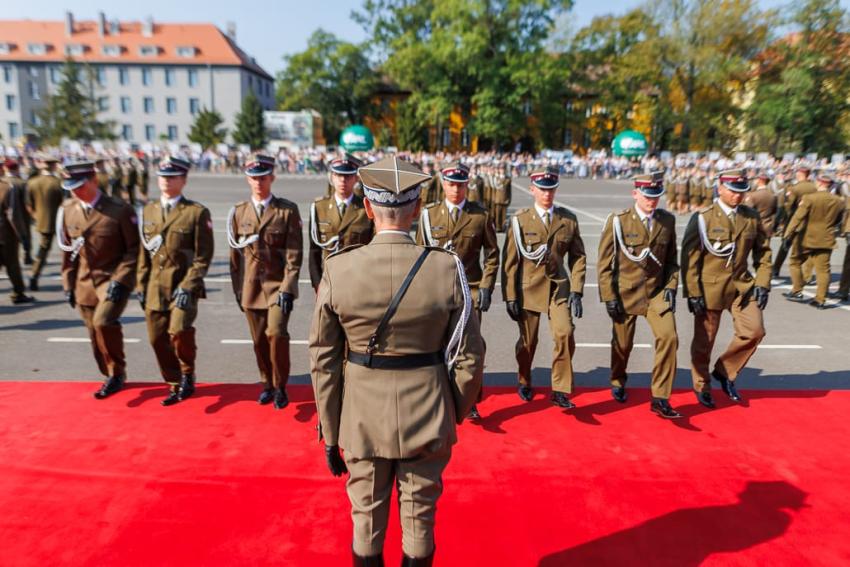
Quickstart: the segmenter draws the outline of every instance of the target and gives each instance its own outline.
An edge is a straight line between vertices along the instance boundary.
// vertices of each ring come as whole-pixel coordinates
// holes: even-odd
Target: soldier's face
[[[160,191],[169,199],[174,198],[181,194],[186,182],[186,176],[182,175],[177,176],[158,176],[158,183]]]
[[[466,198],[467,190],[467,182],[460,183],[451,181],[444,181],[443,186],[446,198],[451,203],[456,205],[461,203]]]
[[[719,184],[718,193],[721,200],[728,206],[733,208],[738,206],[742,201],[744,197],[744,193],[741,193],[728,189],[725,185]]]
[[[271,185],[275,178],[273,174],[258,176],[248,176],[247,179],[253,195],[262,201],[268,197],[271,191]]]
[[[640,191],[636,189],[632,189],[632,194],[638,208],[643,212],[647,214],[653,213],[656,209],[660,200],[660,197],[650,197],[645,195]]]
[[[345,200],[353,193],[354,186],[356,183],[356,175],[343,175],[336,173],[332,173],[332,181],[336,194]]]
[[[532,193],[536,204],[543,209],[548,209],[552,207],[555,199],[556,189],[546,190],[540,189],[539,187],[532,185]]]

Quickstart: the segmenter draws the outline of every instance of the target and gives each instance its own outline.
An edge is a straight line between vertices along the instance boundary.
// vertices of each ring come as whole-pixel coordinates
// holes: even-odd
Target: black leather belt
[[[352,363],[369,368],[382,369],[393,369],[397,370],[418,368],[436,365],[444,363],[444,357],[442,352],[423,353],[393,356],[363,354],[355,352],[349,351],[347,360]]]

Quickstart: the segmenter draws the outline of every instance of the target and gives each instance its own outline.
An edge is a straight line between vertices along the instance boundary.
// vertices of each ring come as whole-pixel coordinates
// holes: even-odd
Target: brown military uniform
[[[288,316],[277,303],[279,292],[292,294],[293,298],[298,298],[298,279],[303,257],[302,224],[297,205],[284,198],[272,197],[260,218],[251,200],[236,204],[229,231],[239,242],[255,235],[259,236],[252,243],[240,248],[230,247],[230,272],[233,289],[246,315],[254,345],[254,350],[262,382],[268,388],[286,388],[290,369],[290,336],[288,332]]]
[[[423,184],[420,195],[420,201],[423,206],[436,202],[442,199],[442,187],[440,177],[439,175],[434,175],[431,179]]]
[[[572,362],[575,346],[573,321],[567,302],[571,291],[583,294],[586,271],[586,255],[577,220],[573,213],[555,205],[550,223],[546,226],[534,207],[522,209],[515,214],[522,242],[517,244],[512,226],[508,230],[502,254],[502,292],[505,301],[518,301],[522,310],[519,322],[520,336],[515,349],[518,366],[518,380],[522,386],[531,386],[531,369],[537,345],[540,313],[548,314],[554,345],[552,368],[552,387],[554,392],[571,393],[574,380]],[[547,252],[539,262],[527,258],[518,250],[519,246],[532,253],[544,245],[548,247]],[[564,263],[569,266],[569,275]]]
[[[766,186],[754,190],[746,194],[742,203],[758,211],[762,224],[769,239],[774,235],[775,223],[778,207],[777,199],[773,192]]]
[[[792,255],[790,266],[792,283],[792,293],[801,291],[805,282],[801,265],[807,261],[811,262],[817,276],[817,288],[815,302],[824,303],[830,282],[830,257],[836,242],[836,230],[841,221],[845,206],[841,198],[826,191],[817,192],[803,195],[794,215],[789,222],[785,234],[786,238],[794,238],[798,246],[798,255]]]
[[[468,184],[467,195],[467,200],[471,202],[481,203],[483,206],[484,200],[485,185],[483,177],[479,174],[473,174],[475,175],[470,175]]]
[[[610,216],[605,224],[600,241],[597,268],[601,302],[620,300],[626,315],[622,319],[613,321],[611,361],[611,381],[613,386],[624,388],[627,378],[626,369],[633,346],[636,320],[638,316],[646,317],[655,338],[655,352],[651,388],[653,398],[669,399],[677,367],[676,357],[678,340],[674,314],[664,299],[664,290],[678,291],[678,275],[679,269],[675,228],[676,220],[672,213],[657,208],[649,222],[649,230],[633,207]],[[637,261],[644,249],[650,249],[651,255]],[[619,222],[621,241],[615,232],[615,222]]]
[[[491,215],[498,231],[504,231],[506,224],[508,207],[510,206],[512,198],[512,183],[511,178],[503,175],[496,175],[491,178],[489,200]]]
[[[324,262],[332,252],[354,244],[368,244],[374,235],[374,226],[371,220],[367,217],[363,203],[363,198],[353,194],[350,204],[345,206],[342,216],[333,193],[331,196],[317,199],[311,206],[311,212],[309,224],[310,243],[309,250],[309,270],[312,287],[317,289],[322,277]]]
[[[136,187],[138,183],[138,173],[132,161],[127,160],[121,167],[121,175],[122,173],[121,183],[126,193],[127,200],[134,206],[136,202]]]
[[[63,206],[63,218],[61,239],[68,245],[81,236],[84,240],[78,254],[63,251],[62,271],[63,287],[66,292],[73,292],[80,313],[88,331],[95,360],[101,373],[105,376],[123,376],[126,370],[122,328],[120,318],[127,304],[127,296],[118,302],[107,301],[106,295],[110,282],[115,281],[124,287],[127,295],[135,287],[137,262],[139,255],[139,239],[136,214],[131,207],[119,200],[101,193],[92,209],[86,212],[81,202],[75,199],[67,201]]]
[[[25,289],[20,266],[18,233],[20,225],[26,223],[25,212],[21,204],[17,202],[12,186],[0,179],[0,267],[5,267],[12,286],[12,292],[11,297],[13,301],[25,296]]]
[[[442,492],[442,476],[457,438],[455,427],[468,413],[481,386],[483,370],[483,345],[476,317],[469,317],[451,375],[443,362],[404,370],[369,368],[345,361],[347,351],[363,353],[400,284],[423,250],[404,234],[389,231],[377,234],[369,245],[348,248],[328,257],[318,293],[310,336],[311,373],[319,417],[319,434],[328,446],[341,446],[350,475],[347,485],[354,527],[353,551],[360,556],[377,556],[383,547],[393,486],[397,486],[404,555],[420,559],[433,553],[436,503]],[[465,292],[453,254],[434,248],[407,290],[385,334],[379,338],[375,355],[396,356],[442,352],[463,314]]]
[[[214,248],[212,223],[208,209],[182,196],[166,218],[160,199],[145,205],[140,221],[146,242],[151,243],[158,235],[162,237],[162,244],[155,250],[140,249],[137,280],[138,291],[145,294],[145,310],[149,339],[154,349],[163,379],[174,387],[178,385],[181,375],[193,375],[196,355],[195,330],[193,324],[196,317],[198,299],[206,297],[203,279],[207,274],[213,255]],[[179,288],[188,291],[193,298],[186,310],[173,307],[172,296]]]
[[[773,273],[778,275],[787,255],[790,254],[789,268],[791,272],[801,269],[805,269],[810,276],[811,272],[810,266],[801,267],[805,261],[799,239],[794,239],[789,250],[784,247],[780,248],[773,265]],[[792,185],[787,188],[785,201],[785,216],[789,223],[795,213],[803,196],[817,191],[815,184],[809,181],[801,181]],[[807,280],[808,276],[803,279]]]
[[[51,248],[55,232],[56,214],[64,199],[64,194],[59,177],[45,170],[27,182],[27,203],[37,231],[40,235],[39,249],[32,267],[32,277],[37,279],[43,270],[49,252]]]
[[[691,350],[693,386],[697,392],[710,391],[709,362],[723,310],[730,310],[733,319],[734,336],[725,353],[716,360],[715,371],[733,381],[755,351],[765,334],[762,312],[751,297],[754,286],[770,289],[770,268],[771,252],[768,238],[756,210],[742,205],[737,207],[734,224],[726,215],[718,202],[709,207],[692,215],[683,239],[681,257],[681,266],[685,297],[705,297],[707,314],[695,316],[695,327]],[[706,249],[699,226],[699,217],[703,218],[705,225],[705,238],[717,253],[734,243],[734,254],[730,256],[716,256]],[[756,272],[754,279],[747,266],[751,259]]]
[[[850,295],[850,238],[846,245],[839,285],[836,295],[840,298],[844,298]],[[850,185],[846,182],[841,183],[841,193],[844,199],[845,205],[843,224],[840,233],[847,238],[850,234]]]

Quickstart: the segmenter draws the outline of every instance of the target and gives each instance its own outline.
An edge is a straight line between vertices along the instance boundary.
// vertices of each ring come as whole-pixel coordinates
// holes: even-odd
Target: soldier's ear
[[[363,198],[364,208],[367,216],[370,220],[374,220],[375,217],[373,208],[371,203],[368,198]]]

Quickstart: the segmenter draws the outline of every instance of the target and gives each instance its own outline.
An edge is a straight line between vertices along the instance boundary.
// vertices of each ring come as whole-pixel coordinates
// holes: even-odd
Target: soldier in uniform
[[[138,184],[142,200],[145,204],[148,200],[149,186],[149,165],[147,157],[141,154],[140,155],[137,162],[138,176],[139,181]]]
[[[678,174],[675,182],[676,210],[679,214],[687,213],[689,209],[689,180],[686,168],[682,168],[678,170]]]
[[[843,221],[843,225],[840,232],[844,237],[846,242],[845,251],[839,283],[837,291],[831,293],[830,297],[846,302],[850,299],[850,172],[845,171],[841,177],[838,193],[844,200],[845,208]]]
[[[762,223],[769,239],[773,236],[775,223],[778,207],[777,199],[773,192],[769,186],[771,176],[764,171],[757,176],[755,187],[744,196],[743,204],[758,211]]]
[[[64,198],[61,182],[56,172],[57,159],[45,154],[37,159],[40,174],[27,181],[27,201],[30,214],[35,222],[35,227],[40,236],[39,248],[32,269],[30,284],[30,290],[35,291],[39,289],[38,280],[46,263],[48,254],[51,248],[55,232],[56,216]]]
[[[136,203],[136,188],[138,181],[138,174],[132,159],[127,157],[122,165],[122,178],[121,183],[126,192],[126,198],[133,207]]]
[[[518,323],[520,335],[515,350],[518,365],[519,397],[525,401],[531,401],[533,397],[531,369],[538,340],[538,331],[541,314],[548,314],[554,349],[552,363],[552,400],[554,404],[567,409],[575,407],[569,396],[572,391],[574,379],[572,360],[575,349],[573,317],[582,318],[582,299],[586,270],[586,255],[576,216],[564,207],[554,206],[555,193],[559,185],[559,170],[551,167],[531,173],[531,190],[535,202],[533,207],[519,210],[512,218],[502,253],[502,291],[509,317]],[[570,267],[568,274],[565,263]]]
[[[613,322],[611,361],[612,397],[622,404],[626,401],[627,364],[633,347],[636,320],[638,316],[646,317],[655,338],[655,355],[651,384],[651,411],[671,420],[682,416],[670,406],[669,400],[675,376],[678,339],[675,321],[676,296],[678,289],[679,269],[675,228],[676,215],[657,208],[660,198],[664,193],[662,174],[636,175],[632,194],[635,206],[609,216],[602,233],[597,264],[600,298]]]
[[[689,309],[694,316],[694,335],[691,346],[692,376],[697,399],[704,406],[714,408],[709,371],[710,359],[723,311],[730,310],[733,320],[734,336],[726,351],[717,360],[711,375],[734,402],[743,400],[735,387],[735,379],[754,353],[765,335],[762,310],[766,307],[769,295],[771,251],[768,238],[757,211],[741,204],[750,183],[741,169],[720,171],[718,181],[718,198],[713,205],[693,214],[684,234],[681,256],[682,279]],[[757,272],[754,279],[748,268],[750,261]]]
[[[816,274],[817,282],[816,297],[809,304],[820,309],[825,308],[825,302],[830,280],[830,257],[836,242],[836,232],[840,225],[845,206],[841,198],[829,192],[835,180],[831,173],[821,171],[817,178],[817,192],[804,194],[800,200],[795,213],[789,222],[785,232],[786,247],[791,242],[798,244],[790,261],[792,288],[785,296],[793,300],[801,300],[804,282],[802,267],[804,262],[810,262]]]
[[[490,203],[492,218],[499,232],[505,231],[507,223],[507,211],[512,199],[512,181],[510,177],[505,174],[503,167],[497,166],[491,180]]]
[[[424,172],[432,177],[422,186],[420,201],[422,206],[437,202],[441,199],[442,188],[441,188],[439,176],[433,174],[437,165],[427,160],[424,165]]]
[[[32,219],[27,208],[27,201],[26,182],[21,178],[19,165],[16,160],[9,158],[3,163],[5,174],[3,179],[11,188],[9,199],[14,210],[10,219],[19,242],[24,252],[24,265],[33,265],[33,259],[31,255],[32,243],[30,230]]]
[[[397,486],[404,566],[425,567],[433,564],[436,503],[442,492],[442,475],[457,439],[455,424],[463,421],[480,390],[483,371],[483,345],[460,258],[444,249],[416,246],[408,233],[419,211],[420,188],[430,177],[394,155],[358,170],[365,191],[367,213],[374,221],[378,233],[368,245],[353,245],[328,257],[318,293],[310,336],[311,374],[318,410],[320,439],[324,437],[326,460],[335,477],[349,472],[347,487],[354,527],[353,563],[356,567],[383,565],[382,553],[393,487]]]
[[[785,202],[785,217],[790,220],[794,215],[801,199],[804,195],[816,192],[817,188],[809,179],[811,168],[806,165],[800,165],[795,172],[796,180],[794,184],[787,188]],[[779,277],[780,271],[786,257],[790,251],[791,257],[789,268],[793,271],[797,269],[794,263],[801,260],[802,256],[801,248],[797,240],[790,241],[785,237],[778,251],[772,269],[773,278]],[[807,265],[806,271],[810,272]]]
[[[138,296],[146,317],[149,340],[154,350],[162,377],[170,387],[170,393],[161,403],[167,407],[181,401],[194,394],[196,347],[194,322],[197,315],[198,300],[206,297],[203,279],[207,274],[213,255],[213,228],[209,210],[200,204],[182,196],[190,166],[188,161],[172,156],[160,161],[158,173],[161,198],[147,203],[139,220],[142,243],[138,265],[137,286]]]
[[[480,204],[486,208],[484,204],[484,180],[480,173],[480,169],[477,165],[471,169],[468,185],[467,198],[468,201]]]
[[[113,158],[111,166],[109,170],[109,179],[111,195],[116,198],[124,199],[124,189],[123,184],[124,178],[124,174],[120,158],[117,156]]]
[[[251,199],[237,204],[228,214],[227,231],[230,248],[230,273],[237,304],[246,315],[254,346],[254,350],[263,386],[258,402],[263,406],[273,401],[275,409],[282,409],[289,404],[286,390],[290,369],[290,336],[288,332],[288,321],[298,294],[298,278],[303,256],[302,224],[297,205],[289,200],[271,195],[271,185],[275,179],[274,172],[275,162],[273,157],[257,153],[246,165],[245,171],[251,191]]]
[[[456,162],[441,170],[442,184],[446,197],[443,202],[429,205],[421,212],[416,238],[416,244],[444,248],[457,254],[462,262],[470,289],[474,310],[481,326],[482,313],[488,311],[499,268],[499,253],[496,227],[486,208],[479,204],[471,202],[466,198],[469,179],[469,168],[460,162]],[[470,411],[470,418],[480,418],[476,405]],[[483,397],[479,393],[478,402]]]
[[[33,302],[33,298],[25,294],[25,288],[20,266],[19,249],[19,235],[21,226],[26,226],[25,211],[21,200],[12,186],[4,180],[0,179],[0,267],[5,267],[7,274],[12,285],[12,292],[10,297],[13,304],[20,304]]]
[[[329,166],[331,183],[334,189],[332,196],[317,198],[311,206],[309,225],[310,242],[309,251],[309,270],[312,287],[316,291],[321,281],[325,259],[333,252],[353,244],[368,244],[374,233],[374,225],[365,212],[363,198],[354,194],[354,188],[357,182],[357,170],[362,164],[353,156],[347,154],[343,157],[333,160]]]
[[[106,378],[102,386],[93,396],[102,399],[120,390],[126,382],[126,363],[120,319],[135,283],[139,248],[139,238],[136,214],[131,207],[119,199],[110,197],[99,190],[94,162],[85,161],[66,165],[62,187],[73,194],[74,199],[65,202],[57,219],[57,241],[63,252],[62,272],[63,286],[69,305],[78,309],[89,333],[92,348],[99,370]]]

